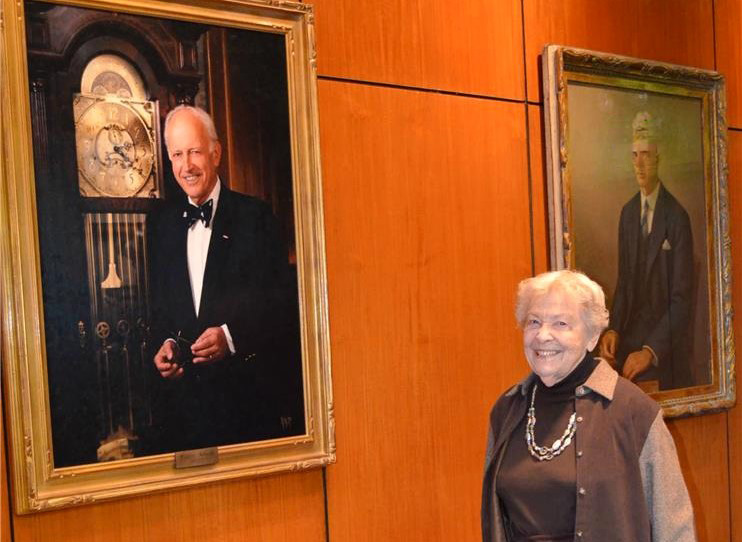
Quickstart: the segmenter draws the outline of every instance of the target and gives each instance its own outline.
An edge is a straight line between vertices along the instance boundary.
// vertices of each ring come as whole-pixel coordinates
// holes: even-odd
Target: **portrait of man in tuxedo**
[[[149,441],[150,453],[174,451],[254,441],[304,433],[304,427],[296,283],[289,272],[287,254],[278,222],[264,201],[232,191],[217,172],[223,151],[212,118],[201,108],[182,105],[170,110],[164,125],[164,139],[173,174],[183,194],[155,216],[151,233],[152,257],[152,361],[158,375],[153,388],[153,429]]]
[[[632,124],[632,163],[638,191],[621,209],[618,232],[618,272],[610,318],[610,326],[601,339],[600,352],[602,357],[612,363],[623,376],[639,383],[648,391],[664,390],[692,385],[689,355],[692,316],[693,268],[693,237],[688,213],[659,178],[658,169],[661,160],[657,123],[650,113],[642,111],[635,115]]]

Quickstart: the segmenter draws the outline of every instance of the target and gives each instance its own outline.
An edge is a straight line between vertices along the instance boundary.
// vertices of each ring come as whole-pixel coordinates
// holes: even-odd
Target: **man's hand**
[[[194,364],[205,363],[212,363],[224,359],[229,351],[227,340],[224,332],[221,327],[210,327],[205,330],[191,346],[191,350],[194,356],[193,361]]]
[[[162,345],[154,357],[154,362],[158,371],[163,378],[172,379],[176,379],[182,377],[183,373],[183,369],[176,363],[178,355],[176,344],[172,340],[167,340]]]
[[[607,330],[600,339],[599,346],[599,356],[606,361],[612,366],[615,367],[616,363],[615,357],[617,348],[618,338],[618,333],[612,330]]]
[[[633,352],[627,356],[623,369],[623,376],[630,380],[634,380],[648,369],[650,368],[653,356],[652,352],[645,348],[641,350]]]

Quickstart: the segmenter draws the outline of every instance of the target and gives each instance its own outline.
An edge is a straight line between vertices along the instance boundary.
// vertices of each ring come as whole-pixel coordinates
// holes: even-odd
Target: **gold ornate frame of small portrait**
[[[0,0],[3,25],[0,31],[1,124],[0,187],[0,283],[3,386],[15,512],[22,514],[243,477],[278,475],[334,463],[335,451],[317,106],[313,8],[308,4],[254,0],[208,0],[201,2],[150,0],[53,0],[49,2]],[[189,279],[183,233],[183,259],[160,262],[170,215],[184,233],[193,225],[169,211],[187,203],[167,151],[164,124],[168,113],[181,105],[197,106],[213,120],[198,120],[209,137],[220,188],[211,226],[200,307],[206,314],[202,323]],[[226,329],[224,350],[213,364],[195,368],[190,348],[206,325]],[[173,344],[182,378],[167,380],[156,368],[153,357],[164,344]],[[194,311],[192,320],[177,329],[163,329],[178,319],[182,299]],[[174,304],[163,304],[165,290]]]
[[[549,44],[544,50],[542,61],[551,260],[552,269],[575,268],[587,273],[604,288],[611,319],[596,352],[660,403],[666,416],[687,416],[731,407],[735,401],[735,358],[731,296],[731,266],[728,205],[725,85],[723,76],[715,72]]]

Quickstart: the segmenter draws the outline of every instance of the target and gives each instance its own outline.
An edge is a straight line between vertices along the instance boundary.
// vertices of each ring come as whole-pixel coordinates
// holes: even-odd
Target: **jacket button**
[[[580,530],[579,529],[576,533],[576,534],[578,538],[582,538],[583,534],[584,533]]]
[[[586,493],[586,491],[583,487],[579,488],[578,492],[580,496],[584,496]]]
[[[583,417],[582,416],[578,416],[576,419],[577,422],[579,423],[583,421]]]
[[[580,458],[583,456],[583,451],[579,450],[581,451],[577,451],[577,457]]]

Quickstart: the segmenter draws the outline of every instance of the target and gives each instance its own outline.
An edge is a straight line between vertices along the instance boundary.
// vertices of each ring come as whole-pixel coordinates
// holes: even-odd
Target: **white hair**
[[[581,272],[570,270],[561,270],[543,273],[521,281],[517,287],[515,314],[519,327],[523,327],[529,309],[534,299],[550,292],[556,288],[560,288],[581,307],[581,317],[586,326],[594,333],[600,333],[609,326],[609,314],[605,304],[605,295],[600,285]]]
[[[181,104],[172,109],[167,115],[165,120],[164,129],[165,144],[169,149],[168,138],[168,128],[171,120],[178,114],[182,112],[188,112],[194,115],[202,124],[205,129],[210,142],[209,151],[213,150],[215,144],[219,141],[215,125],[213,120],[209,113],[199,107],[183,104]]]

